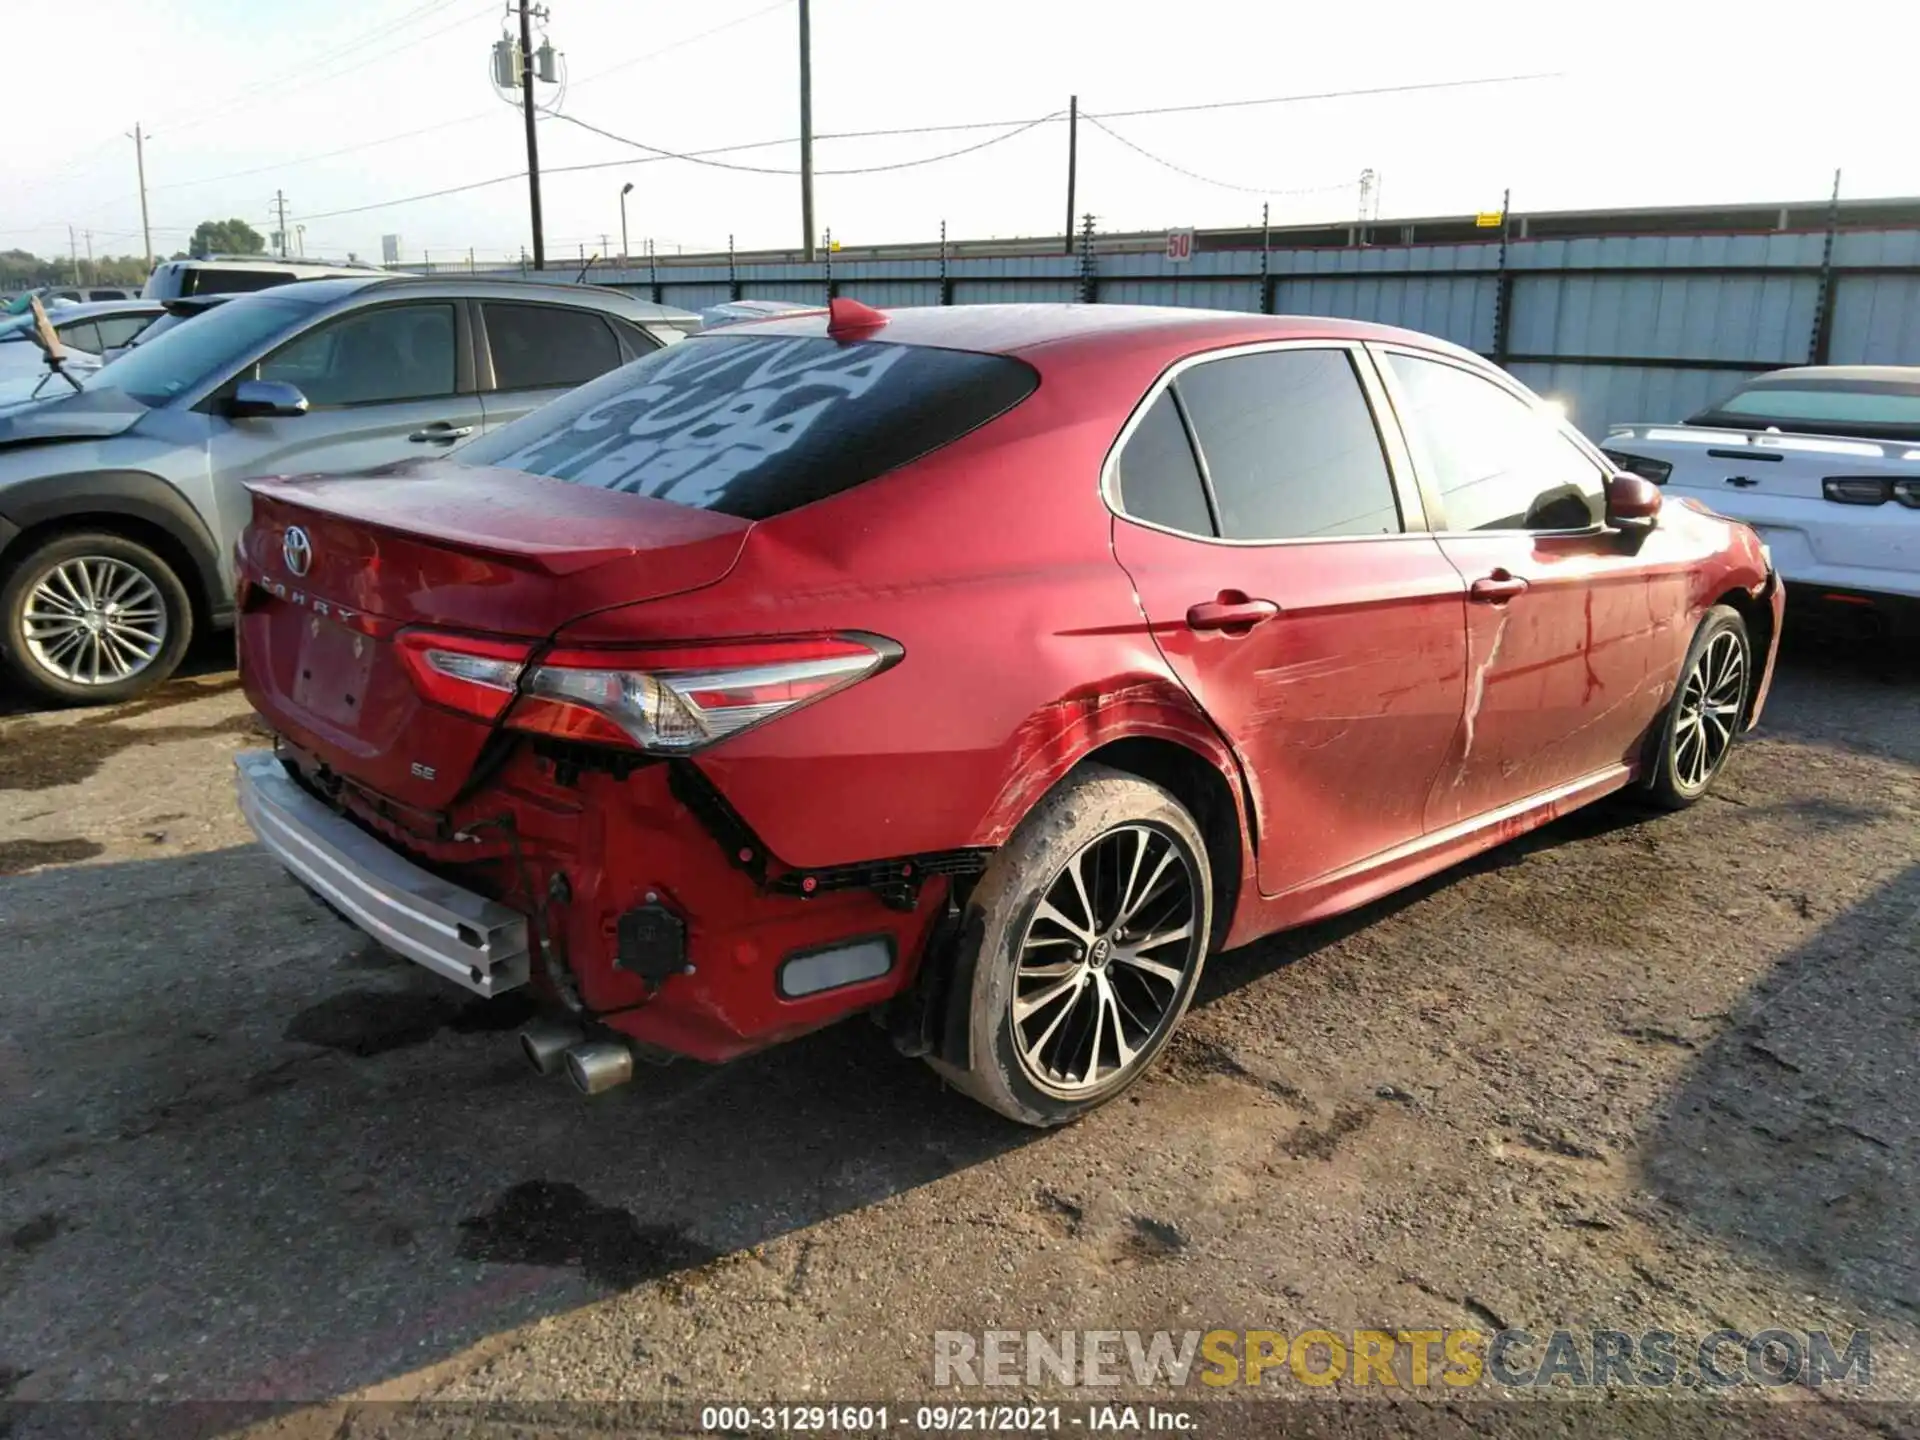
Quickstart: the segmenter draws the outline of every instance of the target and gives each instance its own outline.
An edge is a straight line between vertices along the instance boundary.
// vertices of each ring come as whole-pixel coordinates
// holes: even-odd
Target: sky
[[[1382,218],[1493,210],[1510,188],[1513,211],[1825,198],[1837,167],[1849,197],[1920,194],[1920,150],[1897,60],[1920,42],[1920,5],[1836,0],[1779,14],[1689,0],[1617,0],[1605,5],[1227,0],[812,0],[816,223],[845,245],[932,240],[944,219],[953,238],[1059,234],[1065,218],[1068,100],[1078,94],[1082,118],[1076,207],[1105,231],[1257,224],[1265,202],[1276,225],[1352,219],[1362,169],[1376,171]],[[278,190],[307,255],[379,259],[382,235],[399,235],[402,259],[515,258],[530,236],[521,114],[491,87],[488,52],[507,24],[502,0],[87,0],[79,21],[70,2],[0,0],[14,59],[0,104],[0,247],[65,254],[70,233],[98,254],[141,252],[133,125],[143,125],[154,251],[178,251],[198,220],[239,216],[267,234]],[[620,188],[628,183],[629,251],[793,247],[801,240],[799,178],[649,157],[574,121],[671,152],[786,141],[711,159],[785,172],[798,170],[797,0],[552,0],[545,33],[564,58],[566,86],[542,87],[541,166],[601,166],[543,177],[547,245],[553,259],[620,251]],[[1118,112],[1513,77],[1498,83],[1121,117]],[[829,134],[1008,121],[1006,127],[835,140]],[[830,174],[926,159],[986,141],[975,153],[876,174]]]

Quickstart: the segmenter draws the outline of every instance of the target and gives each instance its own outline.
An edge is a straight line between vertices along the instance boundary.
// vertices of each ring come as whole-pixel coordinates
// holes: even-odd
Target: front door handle
[[[1242,633],[1280,613],[1280,606],[1271,600],[1251,598],[1238,590],[1222,590],[1214,600],[1195,604],[1188,609],[1186,619],[1188,627],[1196,631],[1234,631]]]
[[[1470,589],[1471,598],[1475,601],[1485,603],[1503,604],[1528,590],[1528,582],[1524,579],[1513,575],[1504,568],[1497,568],[1490,574],[1472,582]]]
[[[419,443],[451,444],[472,434],[474,426],[456,426],[449,422],[442,421],[434,423],[407,436],[410,442]]]

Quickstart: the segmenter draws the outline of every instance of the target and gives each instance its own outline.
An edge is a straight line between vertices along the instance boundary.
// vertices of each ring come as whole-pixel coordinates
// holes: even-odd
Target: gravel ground
[[[858,1021],[728,1068],[667,1067],[592,1103],[527,1075],[511,1041],[519,1007],[478,1002],[382,954],[311,904],[249,840],[229,798],[231,755],[260,740],[231,675],[214,669],[119,709],[0,718],[0,1398],[32,1400],[924,1400],[936,1330],[1455,1327],[1872,1330],[1875,1378],[1846,1397],[1796,1387],[1789,1434],[1903,1434],[1914,1416],[1873,1400],[1920,1401],[1920,966],[1920,666],[1886,670],[1816,639],[1793,637],[1764,727],[1738,752],[1711,799],[1676,817],[1604,804],[1358,914],[1215,958],[1170,1057],[1125,1100],[1058,1134],[1019,1132],[947,1090]],[[275,1412],[274,1433],[382,1434],[408,1412]],[[1399,1430],[1462,1413],[1426,1406],[1391,1416]],[[1386,1420],[1358,1403],[1293,1412]],[[1675,1398],[1681,1430],[1714,1412]],[[1301,1393],[1280,1374],[1257,1394]]]

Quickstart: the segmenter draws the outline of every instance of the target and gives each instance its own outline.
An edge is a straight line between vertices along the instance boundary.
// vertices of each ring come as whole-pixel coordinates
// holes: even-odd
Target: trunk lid
[[[404,806],[440,811],[458,794],[495,727],[422,701],[394,640],[402,630],[421,628],[500,638],[531,651],[569,621],[612,606],[657,599],[714,584],[733,568],[752,522],[663,501],[449,461],[421,461],[353,477],[255,480],[253,520],[241,540],[240,654],[246,694],[273,725],[332,771]]]

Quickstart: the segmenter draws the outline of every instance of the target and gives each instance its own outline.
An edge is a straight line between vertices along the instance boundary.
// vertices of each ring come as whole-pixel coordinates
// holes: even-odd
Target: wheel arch
[[[1085,764],[1099,764],[1159,784],[1190,810],[1206,842],[1215,903],[1209,946],[1217,949],[1225,940],[1255,861],[1253,802],[1236,756],[1183,689],[1159,677],[1137,677],[1125,684],[1093,687],[1038,711],[1021,727],[1011,776],[977,830],[974,843],[998,848],[1032,809]],[[947,941],[924,956],[916,987],[918,1053],[926,1053],[964,1069],[970,1052],[964,997],[973,981],[969,966],[954,963],[965,949],[957,925]]]
[[[1761,689],[1759,678],[1764,672],[1772,646],[1774,622],[1773,607],[1767,594],[1756,596],[1745,589],[1736,587],[1714,599],[1708,608],[1724,606],[1732,609],[1741,616],[1748,633],[1749,662],[1756,673],[1748,687],[1741,721],[1743,730],[1751,724]]]
[[[0,512],[8,523],[0,532],[0,573],[38,545],[61,534],[92,530],[117,534],[151,549],[176,571],[193,605],[196,627],[217,627],[230,620],[232,609],[220,577],[217,543],[189,501],[173,486],[155,474],[139,471],[93,471],[24,480],[0,492]]]

